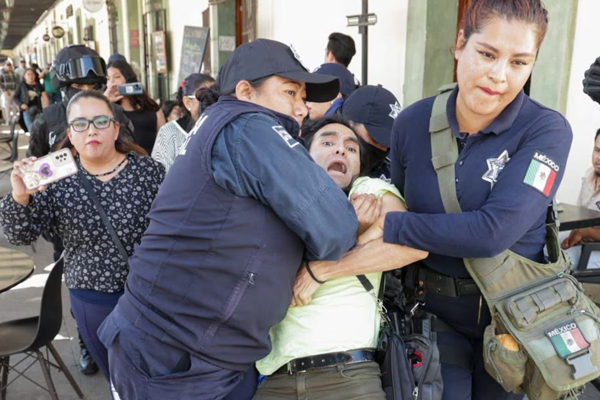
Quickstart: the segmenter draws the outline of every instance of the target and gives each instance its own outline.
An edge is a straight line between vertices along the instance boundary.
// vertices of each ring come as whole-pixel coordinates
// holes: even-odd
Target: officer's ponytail
[[[201,87],[196,91],[195,95],[200,104],[198,110],[198,114],[195,119],[204,112],[205,109],[214,104],[218,101],[219,97],[223,95],[217,83],[209,87]]]
[[[191,96],[195,95],[197,91],[201,88],[205,87],[209,87],[214,84],[215,81],[214,78],[209,75],[200,73],[193,73],[188,76],[183,80],[179,86],[176,98],[182,112],[182,117],[192,117],[196,120],[199,115],[191,116],[189,112],[185,106],[183,102],[184,97]],[[195,121],[192,121],[192,125],[195,122]]]

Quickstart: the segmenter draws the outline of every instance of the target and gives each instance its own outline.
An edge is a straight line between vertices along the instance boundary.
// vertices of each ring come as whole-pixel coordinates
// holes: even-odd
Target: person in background
[[[107,64],[110,64],[117,61],[122,62],[127,62],[127,60],[125,56],[119,53],[113,53],[109,58],[108,57]]]
[[[341,114],[346,118],[352,121],[357,132],[366,143],[363,168],[368,176],[382,179],[389,182],[391,178],[389,152],[391,133],[393,124],[401,109],[399,102],[391,92],[379,85],[367,85],[359,88],[347,98],[341,109]]]
[[[48,98],[45,92],[44,87],[38,80],[36,71],[32,68],[28,68],[25,72],[23,78],[17,86],[13,95],[13,99],[16,105],[20,110],[23,116],[24,121],[27,127],[27,132],[32,132],[33,122],[38,113],[42,113],[42,105],[44,108],[48,106]]]
[[[134,126],[134,138],[135,142],[145,149],[148,154],[151,154],[159,130],[165,123],[165,118],[160,107],[147,93],[144,88],[143,94],[127,96],[119,95],[118,90],[119,85],[138,82],[138,79],[130,64],[119,58],[108,64],[108,83],[105,94],[113,103],[117,103],[123,107],[125,114],[132,122]]]
[[[47,63],[45,68],[39,75],[40,79],[43,79],[45,92],[46,92],[50,105],[60,102],[62,99],[62,97],[59,89],[55,89],[52,85],[51,74],[51,69],[52,63]]]
[[[24,75],[25,71],[27,67],[27,64],[25,59],[21,59],[20,62],[20,66],[15,69],[15,73],[17,76],[17,81],[21,81]]]
[[[199,73],[195,73],[188,76],[181,84],[177,93],[177,103],[183,115],[178,120],[166,123],[159,131],[152,154],[152,157],[163,164],[168,172],[183,144],[188,136],[188,132],[192,129],[199,116],[203,110],[195,94],[201,89],[206,89],[212,87],[216,81],[209,75]]]
[[[100,92],[84,91],[75,95],[69,103],[67,110],[69,129],[61,147],[71,149],[81,172],[36,190],[28,190],[24,184],[20,167],[33,164],[35,157],[15,162],[11,177],[12,191],[0,201],[0,223],[10,243],[17,245],[27,245],[37,240],[42,232],[53,226],[64,243],[64,273],[72,310],[83,340],[103,374],[109,379],[107,349],[98,341],[97,328],[115,306],[123,291],[128,272],[128,262],[119,251],[90,196],[81,195],[87,190],[80,179],[86,179],[94,191],[128,255],[133,254],[134,246],[139,243],[148,223],[146,215],[164,177],[164,168],[152,159],[140,155],[145,153],[140,147],[121,137],[112,104]]]
[[[354,77],[347,68],[340,64],[336,63],[324,63],[313,72],[317,73],[334,76],[340,80],[340,92],[336,98],[332,101],[319,103],[320,102],[307,102],[307,106],[309,113],[308,119],[312,120],[316,120],[326,116],[332,116],[343,104],[345,99],[356,89]]]
[[[36,76],[39,78],[40,78],[39,76],[42,71],[42,70],[37,63],[31,63],[31,68],[36,72]]]
[[[582,178],[582,183],[577,203],[580,207],[584,207],[596,211],[600,211],[600,129],[598,129],[595,136],[595,141],[592,156],[592,166],[587,170]],[[570,257],[573,264],[572,268],[577,269],[581,253],[581,244],[591,241],[596,242],[600,242],[600,227],[588,227],[590,228],[575,229],[569,232],[561,232],[560,237],[562,241],[562,247]],[[586,269],[593,269],[600,268],[600,253],[596,252],[592,252]]]
[[[2,92],[1,98],[3,119],[7,124],[15,110],[15,105],[12,97],[18,83],[17,75],[13,71],[12,63],[10,61],[6,61],[0,75],[0,89]]]
[[[350,36],[340,33],[334,32],[329,35],[326,49],[324,63],[337,63],[342,65],[347,68],[356,52],[355,42]]]
[[[178,101],[170,100],[163,103],[161,108],[166,119],[166,123],[177,120],[182,117],[181,110],[180,105],[179,107]]]

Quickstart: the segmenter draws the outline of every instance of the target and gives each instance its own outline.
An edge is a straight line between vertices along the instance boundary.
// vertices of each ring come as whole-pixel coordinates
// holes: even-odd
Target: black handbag
[[[88,193],[98,211],[103,222],[109,232],[114,243],[121,255],[124,259],[128,267],[129,265],[128,260],[129,256],[126,250],[113,227],[108,218],[105,211],[100,202],[94,191],[92,186],[86,176],[79,169],[78,175],[84,187]]]
[[[422,311],[405,319],[406,313],[394,304],[385,301],[382,316],[384,321],[380,333],[377,352],[377,360],[380,366],[382,387],[386,395],[387,400],[441,400],[443,392],[443,383],[441,373],[440,353],[437,346],[436,335],[433,329],[436,317]],[[357,277],[367,292],[373,291],[373,286],[363,274]],[[380,302],[384,300],[384,295],[386,283],[386,275],[384,273],[378,298]]]

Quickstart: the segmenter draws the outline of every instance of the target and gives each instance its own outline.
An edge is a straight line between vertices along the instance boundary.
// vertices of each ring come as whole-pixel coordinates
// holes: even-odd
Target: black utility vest
[[[191,132],[189,140],[167,175],[148,216],[150,223],[141,243],[130,260],[130,270],[124,294],[117,308],[125,318],[147,333],[173,346],[180,348],[221,367],[234,370],[244,370],[270,352],[269,328],[284,318],[290,303],[293,283],[304,251],[304,243],[269,207],[254,199],[235,195],[217,185],[212,176],[211,157],[213,144],[225,125],[231,123],[236,128],[236,118],[243,113],[266,113],[274,125],[282,125],[293,135],[298,128],[292,119],[254,104],[237,100],[231,97],[221,97],[218,103],[207,109]],[[277,155],[265,154],[269,158]]]

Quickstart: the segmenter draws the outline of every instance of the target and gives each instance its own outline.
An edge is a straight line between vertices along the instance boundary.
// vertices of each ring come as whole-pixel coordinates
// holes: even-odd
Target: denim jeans
[[[33,120],[30,113],[27,112],[27,110],[22,110],[21,112],[23,116],[23,119],[27,128],[27,131],[31,133],[32,132]]]

